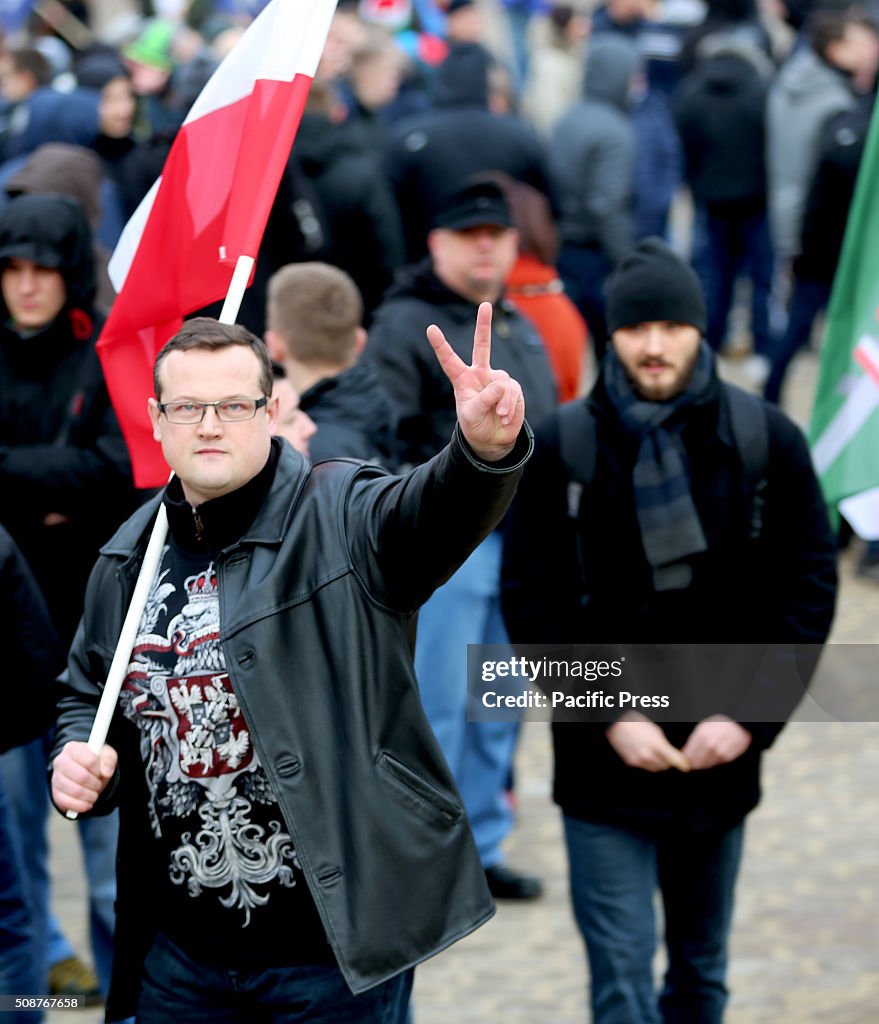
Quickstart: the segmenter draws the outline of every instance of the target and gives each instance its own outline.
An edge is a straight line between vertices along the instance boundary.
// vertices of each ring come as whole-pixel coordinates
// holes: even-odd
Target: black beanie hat
[[[621,257],[609,281],[607,304],[607,329],[611,334],[617,329],[635,324],[660,321],[676,322],[692,325],[704,334],[706,327],[706,309],[701,283],[693,268],[681,258],[659,237],[651,237],[641,240]]]

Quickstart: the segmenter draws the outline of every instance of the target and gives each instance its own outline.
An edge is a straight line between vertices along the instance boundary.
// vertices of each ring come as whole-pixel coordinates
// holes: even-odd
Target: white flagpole
[[[167,514],[164,504],[160,502],[158,511],[108,674],[88,740],[88,748],[97,755],[105,744],[109,728],[129,665],[131,654],[149,594],[160,563],[168,530]],[[253,257],[241,255],[238,259],[219,319],[221,323],[234,324],[255,262]],[[79,814],[70,810],[64,813],[68,819],[75,820]]]
[[[236,320],[255,261],[253,257],[243,255],[238,257],[233,275],[218,321],[225,324],[234,324]]]

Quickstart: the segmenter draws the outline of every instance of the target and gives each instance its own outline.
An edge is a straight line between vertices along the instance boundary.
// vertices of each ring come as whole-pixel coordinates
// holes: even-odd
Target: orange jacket
[[[520,255],[507,279],[505,295],[521,313],[531,321],[545,345],[562,402],[568,401],[583,393],[582,378],[588,339],[588,331],[584,320],[564,290],[556,270],[530,255]]]

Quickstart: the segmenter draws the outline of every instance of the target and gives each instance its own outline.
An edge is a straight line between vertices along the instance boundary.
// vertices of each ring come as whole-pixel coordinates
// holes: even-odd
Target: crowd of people
[[[284,1021],[303,1005],[320,1021],[410,1022],[413,968],[486,921],[497,900],[540,900],[542,880],[507,861],[503,843],[515,825],[517,720],[473,718],[467,679],[467,645],[569,645],[593,640],[821,646],[833,620],[837,547],[802,433],[783,411],[789,364],[820,337],[873,105],[879,61],[879,12],[841,0],[608,0],[598,6],[549,0],[340,0],[235,327],[217,322],[219,306],[197,310],[158,356],[149,408],[155,437],[176,477],[158,493],[138,490],[94,346],[115,297],[106,266],[122,230],[156,179],[194,98],[264,4],[229,1],[114,9],[63,0],[61,18],[23,9],[4,26],[0,73],[0,565],[17,700],[0,736],[0,985],[5,993],[71,994],[107,1006],[108,1021]],[[720,705],[698,722],[657,722],[636,711],[608,723],[554,722],[555,798],[563,814],[573,910],[585,944],[595,1024],[720,1024],[743,821],[759,800],[760,760],[785,720],[756,721]],[[47,823],[51,805],[76,815],[89,897],[92,967],[78,957],[52,910]],[[161,507],[170,525],[106,744],[95,754],[86,741],[152,523]],[[662,892],[669,967],[659,993],[652,978],[655,890]],[[717,357],[743,354],[756,396],[721,382]],[[872,573],[879,553],[868,546],[862,566]]]

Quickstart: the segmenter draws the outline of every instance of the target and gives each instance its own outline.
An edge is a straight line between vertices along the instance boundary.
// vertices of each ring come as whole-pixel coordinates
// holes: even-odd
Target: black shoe
[[[542,895],[542,885],[539,879],[533,876],[518,873],[505,865],[496,865],[485,869],[485,874],[489,889],[495,899],[524,900],[530,900],[538,898]]]

